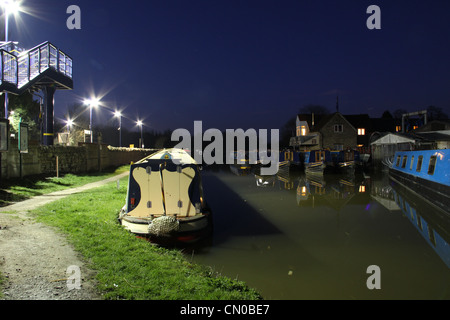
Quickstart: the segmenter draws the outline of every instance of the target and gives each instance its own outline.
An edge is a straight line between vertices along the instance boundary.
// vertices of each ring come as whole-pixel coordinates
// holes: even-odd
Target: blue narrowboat
[[[389,175],[391,180],[401,185],[407,189],[412,191],[431,204],[445,212],[448,215],[450,215],[450,149],[437,149],[433,150],[396,151],[392,164],[389,169]]]
[[[203,238],[210,232],[212,225],[211,211],[204,199],[202,181],[199,166],[191,156],[182,149],[166,149],[155,153],[131,165],[129,179],[126,202],[119,215],[118,220],[126,229],[135,234],[149,238],[155,242],[192,242]]]
[[[280,168],[287,166],[296,165],[301,165],[300,152],[288,149],[280,151],[279,164]]]
[[[359,163],[360,159],[360,153],[355,150],[348,149],[348,150],[331,151],[332,164],[336,172],[341,173],[354,173],[356,163]]]
[[[300,157],[301,161],[304,165],[305,173],[318,174],[323,174],[328,165],[332,162],[331,153],[329,150],[313,150],[307,151],[300,152],[301,156]]]

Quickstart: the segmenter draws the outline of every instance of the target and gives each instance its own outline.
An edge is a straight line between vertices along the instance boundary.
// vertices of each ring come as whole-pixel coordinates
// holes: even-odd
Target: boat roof
[[[185,164],[197,164],[197,162],[192,158],[188,152],[182,149],[176,148],[171,148],[167,149],[164,149],[152,154],[149,156],[145,158],[138,162],[142,162],[150,160],[175,160],[174,163]]]

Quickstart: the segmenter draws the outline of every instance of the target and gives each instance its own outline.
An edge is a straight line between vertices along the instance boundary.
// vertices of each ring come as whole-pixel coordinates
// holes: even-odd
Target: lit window
[[[301,126],[301,135],[304,136],[306,135],[306,126]]]
[[[401,130],[401,126],[396,126],[396,132],[400,132]]]
[[[365,128],[358,128],[358,135],[365,135]]]

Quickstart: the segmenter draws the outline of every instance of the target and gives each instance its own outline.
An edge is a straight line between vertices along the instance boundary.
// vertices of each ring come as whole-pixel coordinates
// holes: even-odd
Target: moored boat
[[[312,174],[323,174],[329,163],[331,163],[331,154],[329,150],[314,150],[310,151],[305,151],[301,152],[305,173]]]
[[[392,164],[389,169],[389,175],[391,180],[399,184],[418,195],[432,205],[438,208],[445,213],[450,216],[450,149],[436,149],[432,150],[398,151],[395,154]]]
[[[331,165],[336,173],[355,174],[356,164],[360,162],[360,155],[358,151],[350,149],[342,150],[331,151],[332,165]]]
[[[148,237],[159,242],[174,241],[189,242],[201,239],[211,230],[212,222],[211,211],[204,200],[202,181],[199,167],[193,158],[182,149],[166,149],[153,154],[131,165],[129,179],[126,202],[119,215],[119,221],[126,229],[135,234]]]

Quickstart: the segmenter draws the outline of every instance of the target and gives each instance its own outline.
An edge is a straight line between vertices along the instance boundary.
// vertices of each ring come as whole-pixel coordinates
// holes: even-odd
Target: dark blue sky
[[[248,0],[171,0],[125,1],[107,0],[83,1],[47,0],[24,0],[24,4],[34,15],[21,14],[19,23],[10,22],[10,39],[19,41],[23,47],[29,48],[48,40],[71,56],[74,62],[74,91],[59,91],[55,97],[55,115],[61,118],[69,105],[92,94],[103,95],[102,102],[110,108],[121,108],[130,119],[143,118],[147,127],[159,130],[193,127],[193,120],[203,120],[203,128],[279,128],[304,105],[319,104],[334,112],[338,93],[341,112],[345,114],[366,113],[379,118],[384,110],[393,111],[400,108],[415,112],[433,104],[450,114],[450,1],[441,0],[428,1],[300,0],[260,1]],[[68,30],[66,9],[71,3],[81,7],[81,30]],[[373,3],[381,8],[381,30],[368,30],[366,9]],[[112,117],[104,110],[95,115],[94,122],[105,122]]]

